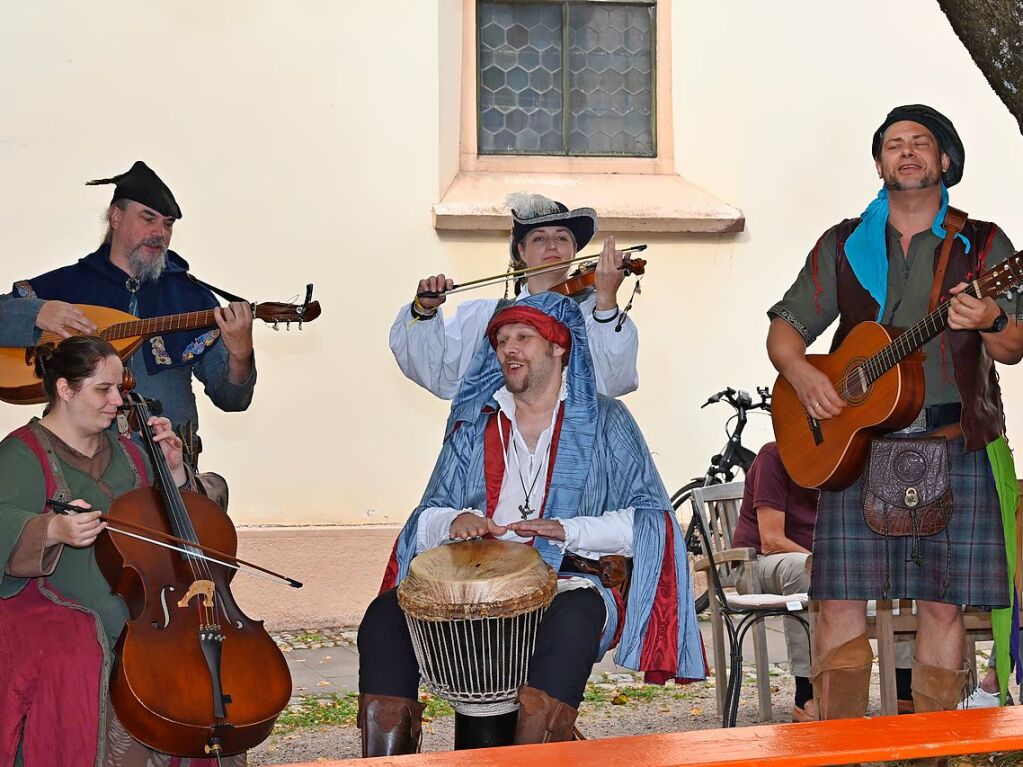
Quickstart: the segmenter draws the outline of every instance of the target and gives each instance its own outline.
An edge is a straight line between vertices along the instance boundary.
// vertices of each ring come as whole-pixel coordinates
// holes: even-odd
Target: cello
[[[219,506],[200,494],[177,487],[163,453],[147,426],[150,414],[146,400],[134,391],[125,394],[151,458],[157,487],[139,488],[116,498],[106,516],[112,526],[152,530],[169,539],[174,537],[185,543],[183,552],[154,546],[135,537],[102,533],[96,543],[96,561],[114,592],[124,598],[131,616],[116,645],[110,684],[110,701],[119,720],[130,735],[154,750],[180,757],[216,757],[244,752],[266,739],[291,695],[291,677],[283,655],[262,624],[247,617],[236,604],[229,586],[234,570],[201,552],[213,550],[235,556],[238,538],[232,522]]]

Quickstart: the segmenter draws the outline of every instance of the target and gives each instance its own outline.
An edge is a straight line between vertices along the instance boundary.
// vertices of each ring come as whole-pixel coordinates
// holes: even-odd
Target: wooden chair
[[[801,616],[791,615],[792,609],[801,610],[807,606],[807,594],[784,595],[756,593],[752,570],[744,565],[755,561],[757,556],[753,548],[733,548],[731,544],[743,495],[743,482],[694,489],[691,501],[703,542],[704,556],[694,561],[694,569],[707,574],[718,709],[725,727],[735,726],[742,678],[742,645],[747,632],[753,630],[760,721],[773,721],[766,636],[764,619],[773,616],[792,616],[801,621],[809,634],[809,628]],[[732,587],[741,583],[744,594],[740,594]],[[725,637],[729,642],[726,656]]]

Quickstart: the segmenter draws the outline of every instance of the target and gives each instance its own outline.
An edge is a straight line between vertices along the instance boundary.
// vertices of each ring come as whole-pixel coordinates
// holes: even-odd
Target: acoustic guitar
[[[799,400],[794,389],[784,377],[779,376],[773,389],[772,420],[780,455],[791,478],[803,487],[840,490],[850,486],[862,472],[871,438],[909,426],[921,411],[925,393],[922,347],[946,329],[950,301],[946,301],[914,326],[896,336],[878,323],[864,322],[855,326],[835,351],[826,355],[807,355],[807,362],[827,375],[846,406],[839,416],[818,421],[810,416]],[[963,293],[980,298],[1008,292],[1023,284],[1023,251],[984,273],[970,284]]]
[[[76,305],[96,327],[95,334],[111,343],[124,362],[149,338],[159,334],[212,327],[216,326],[213,309],[144,319],[140,319],[128,313],[105,307],[90,305]],[[40,379],[36,378],[34,370],[34,347],[0,347],[0,401],[12,404],[33,404],[45,402],[46,398]],[[290,329],[290,323],[297,323],[299,330],[303,323],[316,319],[321,313],[319,301],[311,301],[312,285],[308,285],[305,303],[299,305],[269,302],[251,304],[253,317],[273,325],[276,330],[282,322]],[[63,340],[56,333],[43,332],[37,345]]]

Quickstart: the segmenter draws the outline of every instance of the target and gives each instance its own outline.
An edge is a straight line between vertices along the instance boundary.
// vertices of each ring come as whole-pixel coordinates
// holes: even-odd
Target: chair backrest
[[[740,481],[721,485],[713,485],[693,490],[691,500],[694,514],[700,514],[707,531],[712,552],[718,552],[732,547],[732,540],[738,520],[744,489],[744,483]]]
[[[714,485],[693,490],[691,500],[693,514],[701,520],[704,552],[713,562],[715,554],[732,547],[732,541],[738,520],[744,489],[744,483],[740,481],[721,485]],[[742,565],[715,564],[714,570],[720,586],[732,586]]]

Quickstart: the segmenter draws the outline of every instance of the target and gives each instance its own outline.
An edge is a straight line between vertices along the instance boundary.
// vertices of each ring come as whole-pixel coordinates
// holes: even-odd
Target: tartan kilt
[[[948,441],[950,475],[954,510],[946,531],[918,539],[923,560],[918,567],[910,560],[913,537],[883,537],[868,528],[862,515],[862,477],[844,492],[821,491],[814,537],[810,597],[817,600],[912,599],[991,608],[1009,606],[1007,563],[998,495],[985,449],[965,453],[963,438]]]

